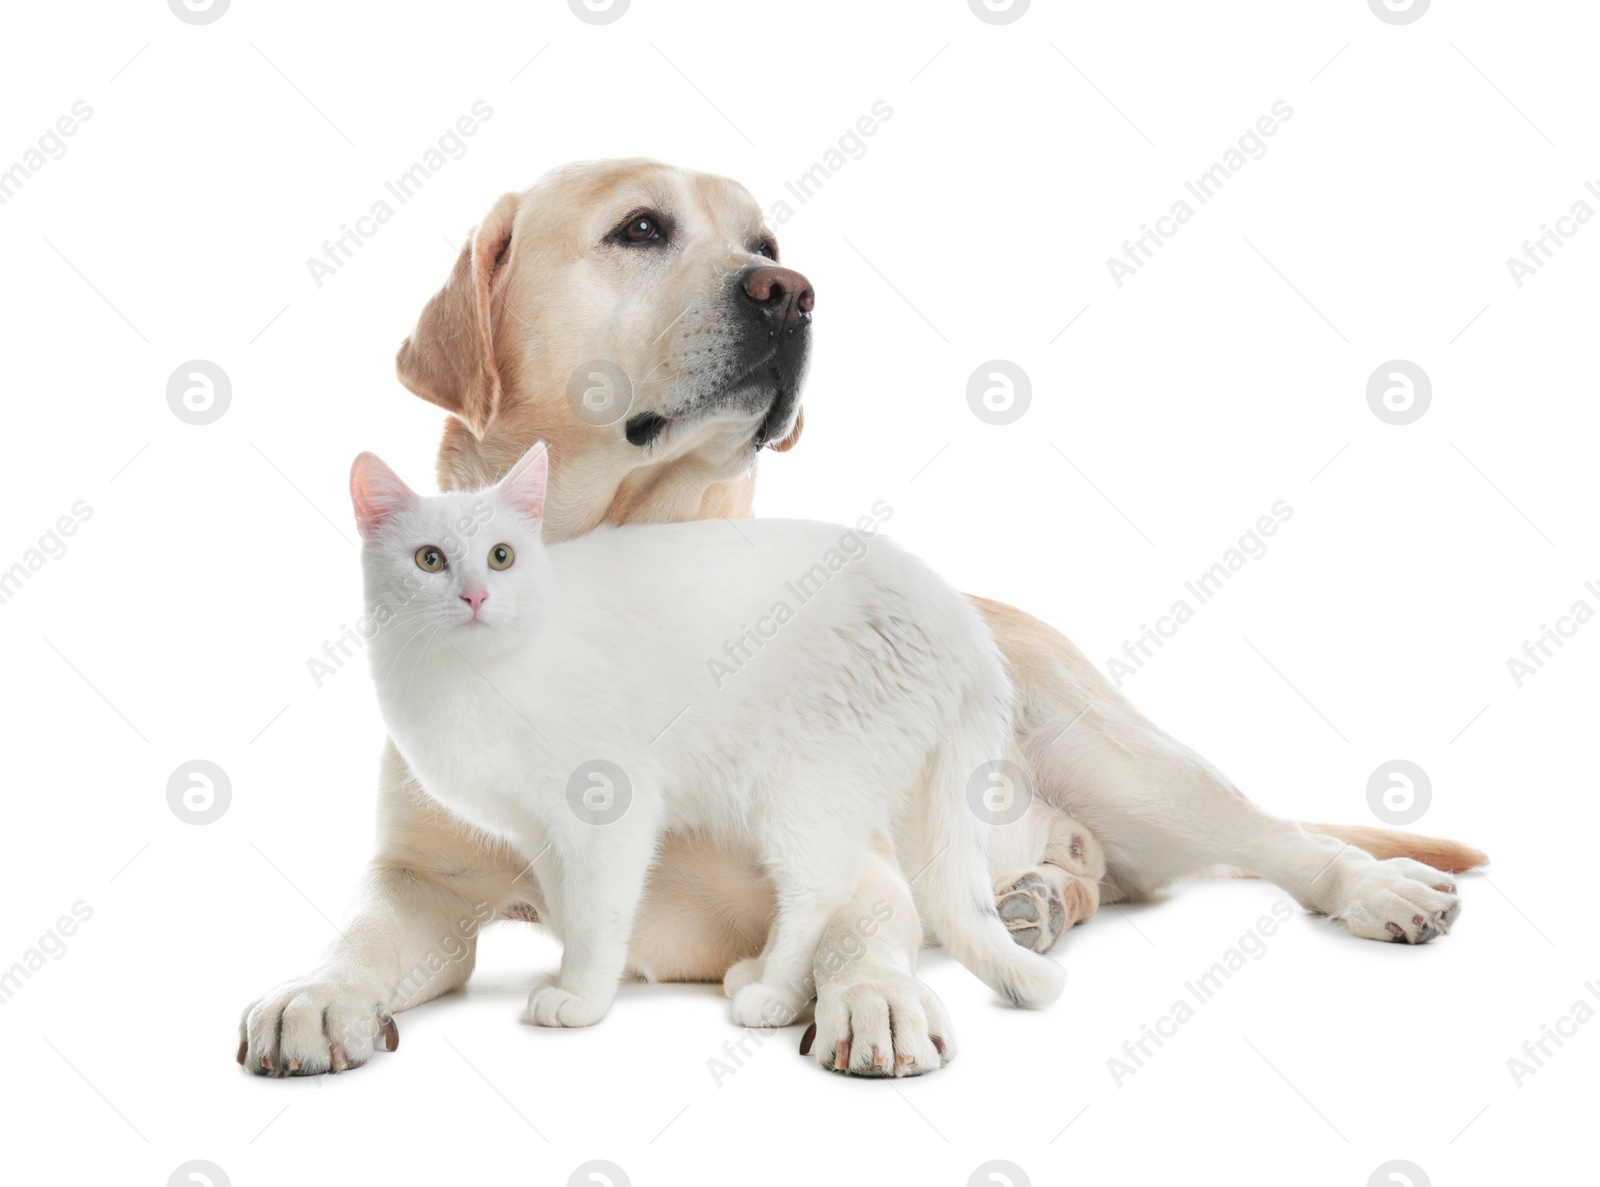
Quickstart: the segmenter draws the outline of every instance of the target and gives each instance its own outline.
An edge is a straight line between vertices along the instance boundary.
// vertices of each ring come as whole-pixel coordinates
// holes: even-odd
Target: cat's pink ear
[[[501,499],[536,522],[542,522],[548,477],[548,452],[544,442],[536,442],[512,468],[496,487],[496,491]]]
[[[364,452],[356,458],[351,471],[350,487],[358,528],[363,538],[370,541],[375,539],[383,523],[396,512],[413,504],[418,496],[374,453]]]

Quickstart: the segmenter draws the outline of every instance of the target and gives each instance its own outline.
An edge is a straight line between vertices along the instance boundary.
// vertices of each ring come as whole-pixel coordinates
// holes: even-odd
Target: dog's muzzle
[[[810,330],[815,302],[814,287],[806,277],[795,270],[769,265],[751,267],[740,274],[732,296],[743,331],[747,380],[744,385],[767,396],[767,410],[752,443],[758,449],[787,435],[793,425],[810,348]]]

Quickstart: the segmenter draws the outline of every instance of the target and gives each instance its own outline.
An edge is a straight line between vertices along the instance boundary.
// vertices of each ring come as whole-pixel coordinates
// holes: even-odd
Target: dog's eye
[[[769,239],[758,244],[755,248],[755,253],[775,262],[778,257],[778,252],[777,245]]]
[[[619,231],[619,237],[626,242],[636,244],[660,241],[662,236],[659,220],[652,214],[632,215]]]
[[[414,558],[416,565],[425,572],[434,573],[442,571],[446,566],[446,560],[441,550],[433,546],[423,546],[416,551]]]

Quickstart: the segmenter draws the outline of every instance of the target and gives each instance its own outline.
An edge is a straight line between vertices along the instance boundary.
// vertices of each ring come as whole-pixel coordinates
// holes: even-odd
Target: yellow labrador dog
[[[437,469],[445,490],[492,484],[538,438],[550,446],[546,533],[568,539],[601,524],[750,516],[759,451],[792,449],[802,434],[801,394],[816,296],[808,278],[779,263],[779,247],[753,196],[735,182],[642,160],[574,164],[494,203],[398,354],[398,375],[412,392],[449,411]],[[1274,880],[1309,910],[1337,918],[1359,937],[1422,943],[1446,931],[1460,908],[1451,874],[1487,860],[1463,845],[1375,829],[1293,824],[1254,807],[1215,767],[1145,719],[1065,637],[1017,609],[975,598],[1006,658],[1014,687],[1022,819],[992,830],[991,862],[998,907],[1018,942],[1043,952],[1102,903],[1145,896],[1179,876],[1222,864]],[[390,745],[382,762],[378,851],[368,872],[364,904],[320,967],[252,1003],[242,1019],[239,1059],[252,1072],[277,1075],[340,1072],[399,1042],[392,1014],[459,987],[471,975],[479,930],[493,919],[538,920],[538,859],[472,835],[425,795]],[[938,1000],[914,975],[923,935],[908,874],[884,851],[866,869],[853,902],[835,918],[815,962],[816,1019],[803,1044],[824,1067],[865,1075],[911,1075],[939,1068],[955,1053],[952,1028]],[[771,911],[770,888],[750,857],[683,836],[669,839],[653,874],[631,945],[631,970],[646,980],[715,980],[763,946]]]

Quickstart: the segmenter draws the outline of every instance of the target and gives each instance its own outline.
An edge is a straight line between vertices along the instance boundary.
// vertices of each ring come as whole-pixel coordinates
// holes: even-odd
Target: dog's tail
[[[994,758],[1010,729],[996,729],[1007,715],[995,690],[967,692],[956,722],[932,752],[925,775],[926,809],[917,843],[919,872],[911,884],[920,910],[955,958],[998,993],[1020,1007],[1037,1009],[1059,998],[1065,984],[1065,971],[1053,961],[1017,945],[999,915],[988,870],[987,837],[989,803],[998,802],[997,814],[1026,811],[1028,791],[1005,783],[1004,765]],[[972,797],[968,790],[976,780],[984,795]]]
[[[1380,859],[1407,857],[1445,872],[1461,873],[1489,863],[1488,855],[1478,849],[1453,841],[1393,830],[1355,825],[1337,825],[1302,822],[1301,826],[1309,832],[1329,836],[1363,850]]]

